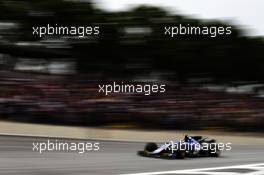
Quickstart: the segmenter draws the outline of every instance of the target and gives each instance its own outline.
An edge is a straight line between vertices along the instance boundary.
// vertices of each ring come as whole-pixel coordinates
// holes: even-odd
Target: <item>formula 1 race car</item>
[[[163,144],[159,146],[155,143],[147,143],[144,150],[142,151],[138,151],[138,155],[146,157],[160,158],[177,159],[183,159],[186,157],[219,157],[221,152],[219,149],[215,139],[211,139],[206,137],[200,136],[188,136],[186,135],[183,140],[178,141],[174,142],[172,141],[168,143]]]

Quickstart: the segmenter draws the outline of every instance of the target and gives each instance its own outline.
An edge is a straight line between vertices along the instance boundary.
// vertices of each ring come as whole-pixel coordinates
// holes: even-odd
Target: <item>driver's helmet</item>
[[[187,135],[185,135],[184,140],[186,142],[188,142],[189,138],[189,136]]]

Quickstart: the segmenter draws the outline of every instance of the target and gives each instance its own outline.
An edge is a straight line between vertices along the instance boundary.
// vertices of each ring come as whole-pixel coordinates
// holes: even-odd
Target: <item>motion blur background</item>
[[[159,6],[161,1],[153,2],[138,6],[130,0],[129,8],[114,6],[118,1],[113,1],[110,5],[103,1],[47,0],[43,1],[27,0],[1,0],[0,5],[0,119],[5,120],[63,125],[73,125],[107,127],[122,127],[152,129],[203,129],[250,131],[263,132],[264,126],[264,46],[263,33],[254,34],[255,27],[249,26],[242,26],[236,18],[220,19],[207,19],[188,11],[177,12],[177,3],[181,1],[172,2],[176,9]],[[114,81],[118,82],[166,84],[166,93],[147,96],[139,94],[114,94],[107,96],[98,93],[98,84],[110,83]],[[164,26],[176,26],[180,24],[186,25],[233,26],[232,35],[213,38],[202,36],[181,36],[172,39],[164,36]],[[32,26],[44,26],[48,24],[56,24],[64,26],[100,26],[100,36],[83,38],[60,36],[51,36],[40,38],[32,35]],[[260,18],[263,14],[254,14],[252,10],[244,11],[240,13],[245,17]],[[261,8],[261,4],[257,5],[252,2],[249,7]],[[225,7],[222,11],[226,9],[235,13],[236,7],[229,8]],[[208,16],[213,14],[215,10],[209,8]],[[255,23],[262,22],[255,19]]]

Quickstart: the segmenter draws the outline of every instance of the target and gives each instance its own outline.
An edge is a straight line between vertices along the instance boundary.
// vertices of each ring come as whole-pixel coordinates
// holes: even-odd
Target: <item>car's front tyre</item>
[[[210,152],[208,152],[210,157],[219,157],[221,153],[221,152],[216,145],[210,146],[210,149],[208,151]]]

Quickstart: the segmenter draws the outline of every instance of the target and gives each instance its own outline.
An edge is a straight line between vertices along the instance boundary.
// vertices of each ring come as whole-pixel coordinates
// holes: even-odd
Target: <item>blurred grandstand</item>
[[[0,80],[1,86],[1,93],[0,104],[1,118],[5,119],[28,122],[40,122],[56,124],[97,126],[117,125],[131,125],[142,128],[193,129],[217,129],[240,130],[248,131],[263,130],[264,112],[263,108],[264,100],[259,94],[264,87],[264,84],[252,90],[247,90],[241,86],[236,86],[246,90],[241,92],[237,90],[229,93],[229,89],[234,89],[234,87],[210,86],[193,84],[185,85],[169,85],[168,90],[165,94],[148,96],[131,94],[116,94],[109,96],[99,95],[97,85],[102,77],[94,75],[76,75],[67,77],[50,75],[38,75],[26,73],[18,73],[2,71]]]

